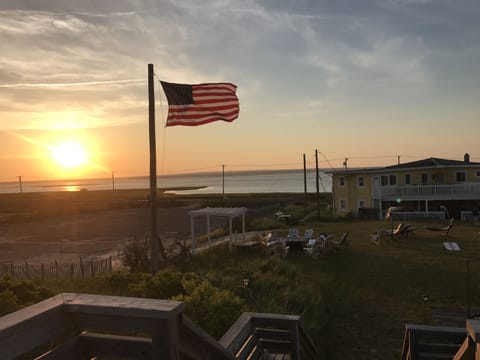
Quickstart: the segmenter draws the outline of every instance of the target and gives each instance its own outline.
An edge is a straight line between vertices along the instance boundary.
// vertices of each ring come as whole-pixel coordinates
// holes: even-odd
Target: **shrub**
[[[187,274],[182,281],[185,295],[176,296],[174,300],[185,302],[187,315],[211,335],[216,338],[220,338],[245,310],[245,306],[244,301],[230,291],[214,287],[207,279],[201,280],[195,274]]]
[[[0,315],[4,315],[11,312],[43,300],[53,295],[53,291],[46,288],[37,286],[33,283],[29,281],[17,281],[12,279],[8,276],[5,276],[0,279]]]
[[[0,316],[2,316],[15,311],[20,307],[17,303],[17,298],[13,291],[9,290],[5,290],[2,292],[0,292]]]
[[[173,270],[162,270],[154,276],[147,274],[143,274],[142,278],[136,283],[131,283],[129,287],[130,291],[133,296],[162,299],[167,299],[183,294],[182,275],[180,272]]]
[[[147,237],[141,240],[133,238],[129,240],[125,246],[121,249],[117,255],[123,266],[132,271],[142,271],[147,272],[150,268],[150,243]]]

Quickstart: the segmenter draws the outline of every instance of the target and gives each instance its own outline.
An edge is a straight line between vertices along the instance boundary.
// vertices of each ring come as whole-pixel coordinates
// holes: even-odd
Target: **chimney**
[[[464,156],[464,162],[466,163],[470,163],[470,157],[468,153],[465,153]]]

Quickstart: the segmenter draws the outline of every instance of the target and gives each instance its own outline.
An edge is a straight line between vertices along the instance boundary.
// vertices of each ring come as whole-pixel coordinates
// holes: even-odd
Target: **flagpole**
[[[153,64],[148,64],[148,88],[149,110],[149,135],[150,157],[150,207],[151,229],[150,238],[151,260],[151,269],[152,275],[155,275],[158,270],[158,250],[157,227],[157,183],[156,160],[156,141],[155,118],[154,78],[154,69]]]

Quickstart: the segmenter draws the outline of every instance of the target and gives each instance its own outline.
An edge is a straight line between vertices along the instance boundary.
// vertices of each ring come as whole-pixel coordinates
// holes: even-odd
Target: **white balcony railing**
[[[373,191],[373,195],[374,199],[389,200],[394,200],[401,199],[402,201],[413,200],[459,200],[480,199],[480,183],[462,183],[464,184],[440,185],[416,185],[394,186],[387,186],[375,188]]]

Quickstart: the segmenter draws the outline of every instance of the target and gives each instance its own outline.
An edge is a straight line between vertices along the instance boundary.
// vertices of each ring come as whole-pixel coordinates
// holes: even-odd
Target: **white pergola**
[[[192,253],[196,252],[195,251],[195,227],[194,218],[198,216],[205,216],[207,223],[207,228],[208,244],[210,244],[211,237],[210,220],[210,216],[220,216],[229,218],[229,234],[230,248],[232,241],[232,222],[235,217],[242,216],[242,235],[245,239],[245,216],[247,208],[243,207],[237,208],[212,208],[208,207],[202,209],[194,210],[190,211],[189,214],[191,218],[192,249]]]

